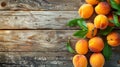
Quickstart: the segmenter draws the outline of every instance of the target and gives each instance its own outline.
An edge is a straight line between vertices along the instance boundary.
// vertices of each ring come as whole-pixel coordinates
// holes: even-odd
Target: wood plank
[[[82,0],[1,0],[0,3],[0,10],[15,10],[13,11],[20,10],[28,10],[26,11],[31,10],[78,10],[79,6],[85,2]]]
[[[69,67],[67,66],[72,67],[73,67],[72,60],[73,54],[68,53],[64,52],[60,53],[62,52],[48,52],[50,53],[46,52],[44,54],[44,51],[41,55],[41,52],[0,52],[0,62],[1,66],[5,67],[9,67],[13,66],[22,67],[20,66],[25,67],[40,67],[38,66],[43,67],[41,66],[50,67],[57,67],[55,66],[59,67],[63,66],[64,67]],[[104,66],[105,67],[119,67],[120,65],[118,62],[120,59],[120,53],[116,52],[113,52],[113,54],[111,60],[106,62]],[[90,66],[91,65],[87,66],[90,67]]]
[[[50,67],[53,66],[53,67],[58,66],[64,66],[62,67],[72,66],[72,61],[71,60],[73,55],[67,52],[0,52],[0,64],[4,67],[9,67],[13,66],[17,67],[15,66],[19,67],[23,66],[21,67],[36,67],[46,65],[47,67],[50,66]]]
[[[71,27],[66,26],[67,22],[74,18],[78,18],[79,17],[77,11],[0,11],[0,29],[77,29],[73,27],[69,28]]]
[[[73,39],[74,42],[76,39],[76,38],[72,36],[72,35],[74,31],[75,30],[0,30],[0,51],[39,51],[37,52],[42,51],[66,51],[66,44],[68,37],[72,37],[70,38]]]

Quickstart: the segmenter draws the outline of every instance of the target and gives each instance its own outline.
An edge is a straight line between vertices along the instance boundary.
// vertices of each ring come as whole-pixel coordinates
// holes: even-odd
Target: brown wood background
[[[0,0],[0,67],[73,67],[73,65],[71,60],[74,55],[69,53],[66,48],[66,42],[69,36],[73,41],[73,46],[74,44],[74,43],[77,39],[74,37],[72,35],[75,30],[77,30],[77,28],[71,28],[65,25],[71,19],[79,17],[77,13],[78,8],[84,3],[84,0]],[[104,67],[120,67],[120,47],[116,47],[118,48],[113,48],[114,53],[113,51],[112,59],[106,63]]]

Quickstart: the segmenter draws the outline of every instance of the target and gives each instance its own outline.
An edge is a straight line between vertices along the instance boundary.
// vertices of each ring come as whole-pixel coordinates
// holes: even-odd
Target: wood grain
[[[72,36],[72,35],[74,31],[75,30],[0,30],[0,51],[39,51],[37,52],[42,51],[66,51],[66,43],[69,36],[74,42],[76,39],[76,38]]]
[[[6,67],[14,67],[12,66],[17,67],[45,67],[43,66],[48,67],[54,67],[58,66],[56,67],[62,67],[60,66],[65,67],[66,67],[70,66],[68,67],[73,67],[72,60],[72,58],[74,55],[67,52],[55,52],[57,53],[53,52],[0,52],[0,62],[1,66]],[[120,60],[120,54],[116,52],[114,52],[110,61],[106,61],[105,65],[103,66],[106,67],[119,67],[120,65],[120,64],[116,63]],[[87,66],[90,67],[90,66],[91,65]]]
[[[84,3],[84,0],[0,0],[0,10],[10,10],[14,11],[18,10],[16,11],[20,10],[24,11],[23,10],[25,11],[32,10],[32,11],[35,10],[51,10],[49,11],[54,10],[60,10],[64,11],[68,10],[66,11],[73,10],[71,11],[76,10],[78,10],[79,6],[83,3]]]
[[[79,18],[77,11],[0,11],[0,29],[77,29],[73,27],[71,27],[71,28],[65,25],[69,22],[67,21],[69,21],[73,19],[74,18]]]

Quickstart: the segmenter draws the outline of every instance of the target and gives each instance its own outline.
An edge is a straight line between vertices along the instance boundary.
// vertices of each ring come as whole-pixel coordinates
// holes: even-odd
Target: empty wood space
[[[77,12],[78,9],[84,2],[85,4],[84,0],[0,0],[0,67],[73,67],[72,60],[72,56],[73,58],[74,54],[69,53],[66,48],[66,43],[69,37],[70,38],[71,38],[73,49],[75,44],[75,43],[78,39],[73,36],[73,32],[74,32],[80,28],[76,27],[69,27],[66,25],[68,21],[74,18],[79,18],[79,16]],[[105,67],[120,67],[119,60],[120,62],[120,47],[116,47],[118,48],[113,48],[113,53],[111,61],[106,62]],[[93,18],[89,19],[92,20],[92,19]]]

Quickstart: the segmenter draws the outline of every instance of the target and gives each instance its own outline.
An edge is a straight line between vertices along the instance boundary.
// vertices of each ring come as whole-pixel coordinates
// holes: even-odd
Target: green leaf
[[[78,20],[77,22],[79,26],[80,27],[84,30],[87,30],[88,29],[86,23],[84,19],[80,19],[82,20]]]
[[[116,11],[114,12],[116,15],[120,15],[120,11]]]
[[[70,53],[76,53],[72,48],[70,45],[71,45],[70,41],[69,39],[66,45],[67,49]]]
[[[106,29],[102,30],[99,31],[99,33],[106,36],[107,35],[115,28],[113,27],[109,27],[109,25]]]
[[[113,19],[115,26],[119,27],[120,25],[118,18],[119,17],[115,14],[113,14]]]
[[[112,55],[112,47],[108,45],[107,41],[104,46],[104,48],[102,52],[104,56],[107,61],[110,60],[110,59]]]
[[[78,25],[77,21],[80,20],[81,20],[81,18],[77,18],[77,19],[70,20],[67,25],[68,26],[78,26]]]
[[[120,11],[120,4],[118,4],[114,1],[116,0],[110,0],[110,3],[112,8],[117,10]]]
[[[114,20],[109,20],[109,22],[114,24]]]
[[[80,30],[76,32],[75,31],[74,36],[75,36],[79,38],[85,38],[88,31],[86,30]]]

